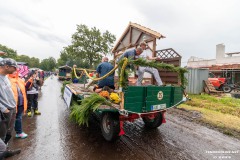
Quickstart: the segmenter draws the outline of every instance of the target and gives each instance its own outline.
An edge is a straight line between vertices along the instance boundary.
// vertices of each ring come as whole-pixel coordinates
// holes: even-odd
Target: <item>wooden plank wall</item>
[[[162,59],[158,61],[158,63],[162,63],[173,64],[175,66],[181,66],[181,57],[176,51],[171,48],[167,49],[165,49],[156,51],[156,56],[161,58]],[[159,73],[162,80],[164,84],[179,84],[180,82],[180,80],[178,78],[178,74],[175,72],[173,72],[165,70],[159,70]]]

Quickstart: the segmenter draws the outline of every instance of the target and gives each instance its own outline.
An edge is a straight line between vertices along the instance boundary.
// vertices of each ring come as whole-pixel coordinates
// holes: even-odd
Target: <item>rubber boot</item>
[[[13,156],[20,153],[22,151],[19,149],[15,149],[17,150],[8,150],[4,152],[4,158],[12,157]]]

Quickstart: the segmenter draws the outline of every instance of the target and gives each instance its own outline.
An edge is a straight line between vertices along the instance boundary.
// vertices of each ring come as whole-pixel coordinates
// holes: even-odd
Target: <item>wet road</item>
[[[140,119],[133,123],[125,123],[125,129],[126,135],[122,136],[120,139],[113,143],[106,142],[101,135],[101,131],[98,121],[92,120],[89,127],[79,126],[69,120],[69,111],[66,106],[60,95],[61,84],[55,76],[53,79],[47,78],[40,94],[39,103],[39,109],[42,113],[42,116],[23,117],[23,125],[24,131],[30,136],[26,139],[18,139],[14,138],[10,144],[11,148],[22,148],[21,154],[9,159],[14,160],[79,160],[83,159],[96,160],[116,160],[120,159],[123,160],[138,159],[142,160],[155,159],[167,159],[171,160],[178,159],[184,160],[187,159],[191,160],[196,159],[228,159],[235,160],[240,159],[240,141],[236,139],[226,136],[214,130],[205,127],[180,117],[173,113],[167,115],[167,123],[154,130],[148,130],[144,128],[144,124]]]

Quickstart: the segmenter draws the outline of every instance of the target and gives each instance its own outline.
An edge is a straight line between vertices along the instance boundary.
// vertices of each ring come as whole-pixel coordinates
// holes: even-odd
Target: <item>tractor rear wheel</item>
[[[224,85],[222,88],[225,94],[226,93],[230,93],[232,90],[232,88],[228,85]]]

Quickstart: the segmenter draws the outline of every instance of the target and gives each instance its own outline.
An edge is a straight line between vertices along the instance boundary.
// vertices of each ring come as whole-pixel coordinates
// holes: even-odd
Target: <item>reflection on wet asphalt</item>
[[[171,160],[178,159],[218,159],[222,156],[230,156],[232,160],[240,158],[240,143],[237,139],[230,138],[218,132],[194,123],[183,119],[175,115],[167,114],[167,123],[154,130],[148,130],[144,128],[144,124],[140,119],[133,123],[125,122],[125,135],[115,142],[111,143],[105,141],[102,136],[98,120],[92,119],[89,127],[79,126],[69,120],[69,111],[60,95],[61,84],[56,77],[47,79],[43,85],[39,100],[39,109],[42,113],[42,116],[23,117],[23,125],[24,131],[30,136],[25,139],[19,139],[13,138],[9,148],[22,148],[21,154],[9,159],[16,160],[82,160],[80,159],[99,160],[127,160],[138,159],[142,160],[155,159],[167,159]],[[217,151],[234,152],[236,153],[213,153]]]

